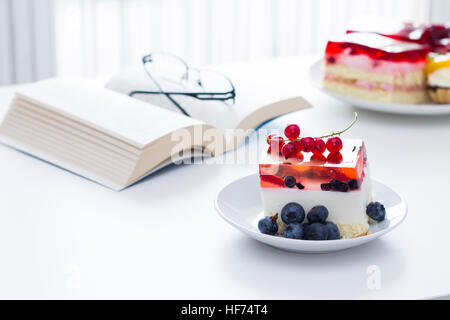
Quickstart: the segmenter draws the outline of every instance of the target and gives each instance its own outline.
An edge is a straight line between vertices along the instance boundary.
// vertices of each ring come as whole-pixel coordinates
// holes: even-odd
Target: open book
[[[0,139],[6,144],[116,190],[120,190],[144,177],[164,165],[171,162],[175,155],[180,155],[186,150],[194,150],[209,156],[235,148],[244,140],[225,134],[227,128],[235,130],[255,128],[262,123],[279,115],[309,107],[308,103],[300,97],[292,97],[280,100],[273,100],[251,102],[251,97],[245,96],[237,92],[238,103],[234,106],[208,105],[202,110],[187,110],[194,116],[190,118],[181,114],[128,96],[106,88],[86,84],[79,80],[55,78],[38,82],[18,90],[0,127]],[[221,140],[222,143],[211,143],[212,138]],[[208,138],[198,132],[209,132]]]

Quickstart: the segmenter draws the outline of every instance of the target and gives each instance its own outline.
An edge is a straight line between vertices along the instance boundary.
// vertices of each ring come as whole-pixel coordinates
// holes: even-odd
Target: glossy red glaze
[[[441,51],[448,52],[450,49],[450,25],[448,24],[415,25],[410,23],[404,23],[400,29],[394,30],[391,29],[382,31],[378,30],[364,30],[364,32],[372,32],[397,40],[415,43],[423,45],[430,50],[435,51]],[[360,30],[347,30],[347,33],[360,32]]]
[[[401,41],[389,40],[391,44],[386,44],[387,40],[385,37],[374,34],[354,33],[353,32],[344,37],[339,41],[329,41],[326,46],[325,53],[328,63],[332,63],[333,56],[341,53],[345,50],[350,50],[350,55],[355,55],[364,54],[375,60],[383,60],[397,62],[407,62],[414,63],[422,61],[425,61],[429,48],[417,45],[417,47],[411,44],[408,46],[403,46]],[[376,41],[366,41],[366,35],[369,35],[371,39],[375,39]],[[411,49],[411,45],[415,48]]]

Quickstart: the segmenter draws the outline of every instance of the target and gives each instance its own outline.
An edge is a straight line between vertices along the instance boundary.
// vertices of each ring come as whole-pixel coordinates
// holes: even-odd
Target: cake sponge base
[[[324,80],[323,83],[323,88],[344,95],[366,100],[376,101],[380,102],[389,103],[412,104],[416,104],[426,102],[428,99],[427,94],[425,90],[409,91],[403,91],[399,90],[395,91],[389,91],[378,89],[369,90],[349,84],[343,82]]]
[[[450,104],[450,88],[432,88],[427,90],[429,95],[433,101],[442,104]]]

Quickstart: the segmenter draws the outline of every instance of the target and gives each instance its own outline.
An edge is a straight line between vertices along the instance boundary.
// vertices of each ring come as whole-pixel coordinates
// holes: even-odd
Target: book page
[[[200,121],[174,113],[105,88],[93,86],[78,79],[71,79],[55,78],[47,80],[40,81],[32,85],[18,89],[17,94],[20,98],[47,109],[71,118],[133,145],[141,149],[153,141],[176,130],[189,126],[201,123]]]

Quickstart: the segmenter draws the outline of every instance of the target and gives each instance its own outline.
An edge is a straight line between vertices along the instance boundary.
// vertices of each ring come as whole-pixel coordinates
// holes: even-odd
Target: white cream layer
[[[450,88],[450,67],[446,67],[448,68],[441,68],[436,70],[430,74],[428,76],[428,85],[433,86],[445,88]]]
[[[304,208],[306,214],[313,206],[322,205],[328,209],[329,213],[328,221],[341,224],[354,224],[352,223],[364,224],[368,224],[368,218],[366,214],[366,207],[372,200],[372,189],[369,177],[365,177],[364,182],[359,191],[342,192],[332,191],[302,190],[294,188],[261,188],[262,199],[264,208],[264,212],[267,217],[277,213],[281,214],[282,207],[290,202],[297,202]]]

